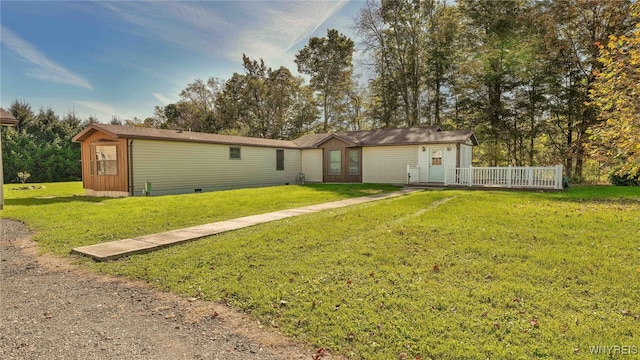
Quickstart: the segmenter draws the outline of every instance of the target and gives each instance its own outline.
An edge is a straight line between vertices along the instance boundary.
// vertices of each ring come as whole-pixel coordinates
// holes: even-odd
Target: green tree
[[[607,44],[599,44],[599,61],[603,66],[597,73],[590,94],[592,100],[591,105],[595,106],[600,110],[599,115],[601,122],[593,126],[590,130],[590,146],[591,154],[603,162],[618,168],[618,175],[630,174],[631,177],[637,177],[640,171],[640,94],[640,6],[637,2],[632,7],[630,12],[636,25],[632,31],[618,36],[611,35]]]
[[[526,24],[530,21],[530,5],[525,1],[460,0],[459,4],[461,13],[468,19],[467,32],[468,40],[474,44],[472,48],[473,54],[465,65],[470,82],[466,85],[467,109],[466,115],[470,118],[477,131],[488,138],[483,147],[483,160],[492,166],[504,163],[517,163],[511,144],[511,136],[518,131],[514,108],[516,91],[522,83],[520,72],[531,53],[523,45]]]
[[[462,48],[461,44],[463,40],[461,18],[457,7],[447,5],[445,1],[434,3],[433,7],[427,9],[427,34],[424,58],[425,64],[425,83],[429,97],[426,114],[428,118],[427,122],[432,125],[443,125],[443,116],[448,106],[448,95],[451,91],[454,77],[453,72],[459,59],[459,53]]]
[[[346,36],[333,29],[329,29],[326,37],[312,37],[307,45],[297,53],[295,61],[298,67],[298,71],[311,77],[310,85],[318,94],[324,118],[323,132],[327,132],[335,119],[340,116],[340,111],[344,106],[344,102],[353,91],[354,84],[352,80],[353,68],[352,59],[354,48],[354,42]]]
[[[5,167],[4,176],[4,182],[11,182],[16,181],[18,172],[27,172],[31,174],[30,181],[37,182],[47,182],[77,180],[81,178],[80,155],[80,144],[72,143],[71,139],[80,131],[84,124],[73,112],[64,115],[61,120],[52,108],[41,108],[38,114],[34,114],[26,101],[16,101],[9,107],[9,111],[21,122],[14,128],[2,129],[3,162]]]
[[[356,32],[360,38],[360,46],[369,57],[370,61],[364,60],[363,63],[371,69],[375,77],[368,82],[369,94],[366,99],[366,112],[373,121],[375,127],[389,128],[397,126],[400,122],[398,114],[398,93],[394,82],[389,73],[388,59],[390,50],[386,40],[386,33],[387,25],[382,17],[381,4],[378,0],[366,0],[354,25]]]
[[[202,79],[197,79],[193,82],[188,84],[180,93],[181,100],[179,102],[181,109],[181,118],[187,127],[194,131],[213,132],[219,132],[224,126],[218,121],[216,111],[216,104],[217,98],[222,90],[223,83],[219,78],[211,77],[205,83]]]
[[[443,0],[419,1],[397,0],[378,1],[368,0],[362,8],[354,26],[362,42],[361,46],[368,57],[366,63],[377,76],[370,84],[369,112],[382,127],[415,126],[425,123],[432,124],[441,124],[448,105],[461,32],[460,16],[455,6],[450,6]]]
[[[548,0],[543,3],[546,12],[552,16],[555,35],[554,47],[550,47],[549,51],[555,55],[554,67],[560,70],[550,95],[552,103],[550,119],[554,125],[549,137],[563,158],[568,176],[581,181],[586,153],[585,145],[588,140],[588,130],[598,123],[598,109],[589,102],[589,94],[593,87],[597,73],[602,65],[598,62],[599,50],[597,44],[605,44],[610,34],[625,34],[631,27],[629,12],[630,0]]]
[[[15,99],[10,106],[8,110],[15,118],[19,121],[15,128],[19,130],[26,129],[30,127],[34,126],[34,118],[35,114],[33,112],[30,105],[24,100],[19,100]]]
[[[241,135],[279,139],[287,139],[298,136],[316,120],[318,111],[312,111],[313,104],[308,87],[303,87],[303,79],[292,75],[290,71],[284,67],[273,69],[266,66],[263,60],[257,61],[243,55],[244,74],[234,73],[232,77],[225,83],[224,88],[218,99],[217,110],[221,121],[228,125],[228,129]]]

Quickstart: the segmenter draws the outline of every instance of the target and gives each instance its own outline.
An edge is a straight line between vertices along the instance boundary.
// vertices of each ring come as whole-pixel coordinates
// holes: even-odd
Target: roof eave
[[[86,138],[90,136],[97,131],[103,132],[104,133],[112,137],[118,138],[122,137],[118,134],[112,132],[103,128],[97,124],[91,124],[90,126],[83,130],[75,136],[72,139],[73,142],[83,142]]]
[[[181,138],[175,138],[159,136],[150,136],[131,134],[116,133],[108,130],[102,127],[98,124],[93,124],[82,131],[72,138],[72,142],[82,142],[97,131],[102,132],[112,137],[122,139],[132,139],[155,140],[167,141],[188,142],[216,144],[227,145],[250,146],[258,147],[277,148],[283,148],[292,149],[299,148],[295,145],[283,144],[275,144],[271,145],[265,144],[252,144],[240,142],[226,141],[218,141],[197,139]]]
[[[342,136],[338,134],[328,134],[327,136],[309,146],[313,147],[311,148],[316,148],[322,144],[334,138],[346,143],[351,146],[362,146],[362,144],[360,143],[355,142],[348,138],[344,136]]]
[[[267,144],[252,144],[248,143],[228,141],[218,140],[211,140],[187,138],[176,138],[156,136],[150,136],[127,134],[117,134],[116,137],[119,138],[131,139],[150,140],[168,141],[201,143],[210,144],[228,145],[245,146],[259,147],[272,148],[276,148],[297,149],[300,148],[294,145],[278,144],[269,145]]]
[[[3,118],[1,119],[0,120],[0,125],[9,126],[14,126],[18,124],[19,122],[19,121],[15,119]]]
[[[9,126],[14,126],[18,124],[19,122],[10,112],[5,110],[2,108],[0,108],[0,125]]]

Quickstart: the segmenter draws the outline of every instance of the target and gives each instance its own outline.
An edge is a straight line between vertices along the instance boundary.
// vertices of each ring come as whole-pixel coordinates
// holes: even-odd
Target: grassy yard
[[[80,182],[35,184],[44,188],[35,190],[13,190],[25,185],[5,185],[5,209],[0,212],[0,217],[9,217],[23,221],[39,233],[35,237],[44,251],[60,254],[68,254],[75,247],[165,231],[238,217],[367,195],[397,190],[396,186],[360,184],[356,186],[315,184],[302,186],[293,185],[160,197],[137,197],[114,199],[82,196],[84,191]]]
[[[192,297],[225,302],[249,312],[264,323],[303,341],[357,358],[371,359],[486,358],[604,358],[590,353],[591,346],[640,346],[640,188],[581,187],[560,193],[490,192],[474,191],[426,191],[394,199],[313,214],[235,231],[155,252],[108,263],[82,262],[99,271],[142,279],[158,287]],[[163,202],[191,203],[204,194],[144,199],[96,200],[78,199],[83,211],[50,219],[33,214],[56,214],[67,206],[67,202],[13,206],[10,198],[1,216],[19,217],[43,231],[38,238],[44,248],[57,253],[67,253],[70,247],[162,227],[169,221],[174,228],[180,224]],[[230,191],[217,194],[229,203],[247,199],[245,207],[220,202],[218,216],[224,219],[227,206],[235,206],[251,213],[263,211],[260,198],[275,197],[288,206],[288,191],[308,194],[316,191],[338,197],[355,192],[372,191],[349,186],[333,192],[330,188],[292,187]],[[162,205],[162,221],[150,224],[134,219]],[[118,224],[117,229],[91,220],[92,216]],[[206,223],[217,216],[207,212],[205,202],[198,214],[208,213]],[[58,238],[70,230],[74,236]]]

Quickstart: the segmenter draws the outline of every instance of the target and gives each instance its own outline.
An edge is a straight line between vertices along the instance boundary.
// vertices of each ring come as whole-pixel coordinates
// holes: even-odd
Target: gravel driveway
[[[174,295],[157,291],[144,283],[95,274],[72,264],[66,259],[50,255],[37,255],[37,244],[32,241],[23,223],[0,218],[0,359],[294,359],[329,358],[292,342],[272,329],[263,327],[243,314],[220,304],[196,300],[192,302]]]

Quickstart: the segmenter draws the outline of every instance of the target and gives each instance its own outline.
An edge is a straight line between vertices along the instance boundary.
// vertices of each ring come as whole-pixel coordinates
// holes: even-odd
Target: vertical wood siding
[[[362,182],[362,177],[361,173],[357,175],[349,175],[349,156],[348,151],[351,149],[360,149],[359,158],[360,156],[360,167],[362,167],[362,150],[358,147],[347,147],[350,145],[335,138],[327,141],[319,146],[323,151],[323,182],[351,182],[358,183]],[[339,175],[333,175],[329,174],[329,152],[333,150],[340,150],[341,158],[341,167]]]
[[[323,182],[323,149],[306,149],[301,151],[301,165],[302,171],[305,175],[305,180],[311,182]]]
[[[362,181],[366,183],[376,183],[405,184],[407,177],[407,165],[415,166],[418,160],[417,155],[418,150],[416,145],[410,145],[406,146],[390,146],[368,147],[363,148],[362,160]]]
[[[229,159],[229,145],[180,142],[135,139],[132,148],[134,188],[135,195],[141,195],[146,182],[152,182],[152,195],[191,193],[197,190],[206,191],[246,187],[276,185],[295,182],[301,169],[301,155],[298,149],[284,149],[285,163],[285,170],[281,171],[276,170],[276,148],[241,146],[241,159]]]
[[[128,192],[128,168],[127,139],[118,139],[101,132],[96,132],[83,141],[81,145],[82,174],[83,182],[83,188],[99,192],[101,191],[110,192],[124,193]],[[91,158],[95,151],[95,143],[102,141],[112,143],[116,145],[117,157],[117,175],[96,175],[95,169],[93,176],[91,173]]]

